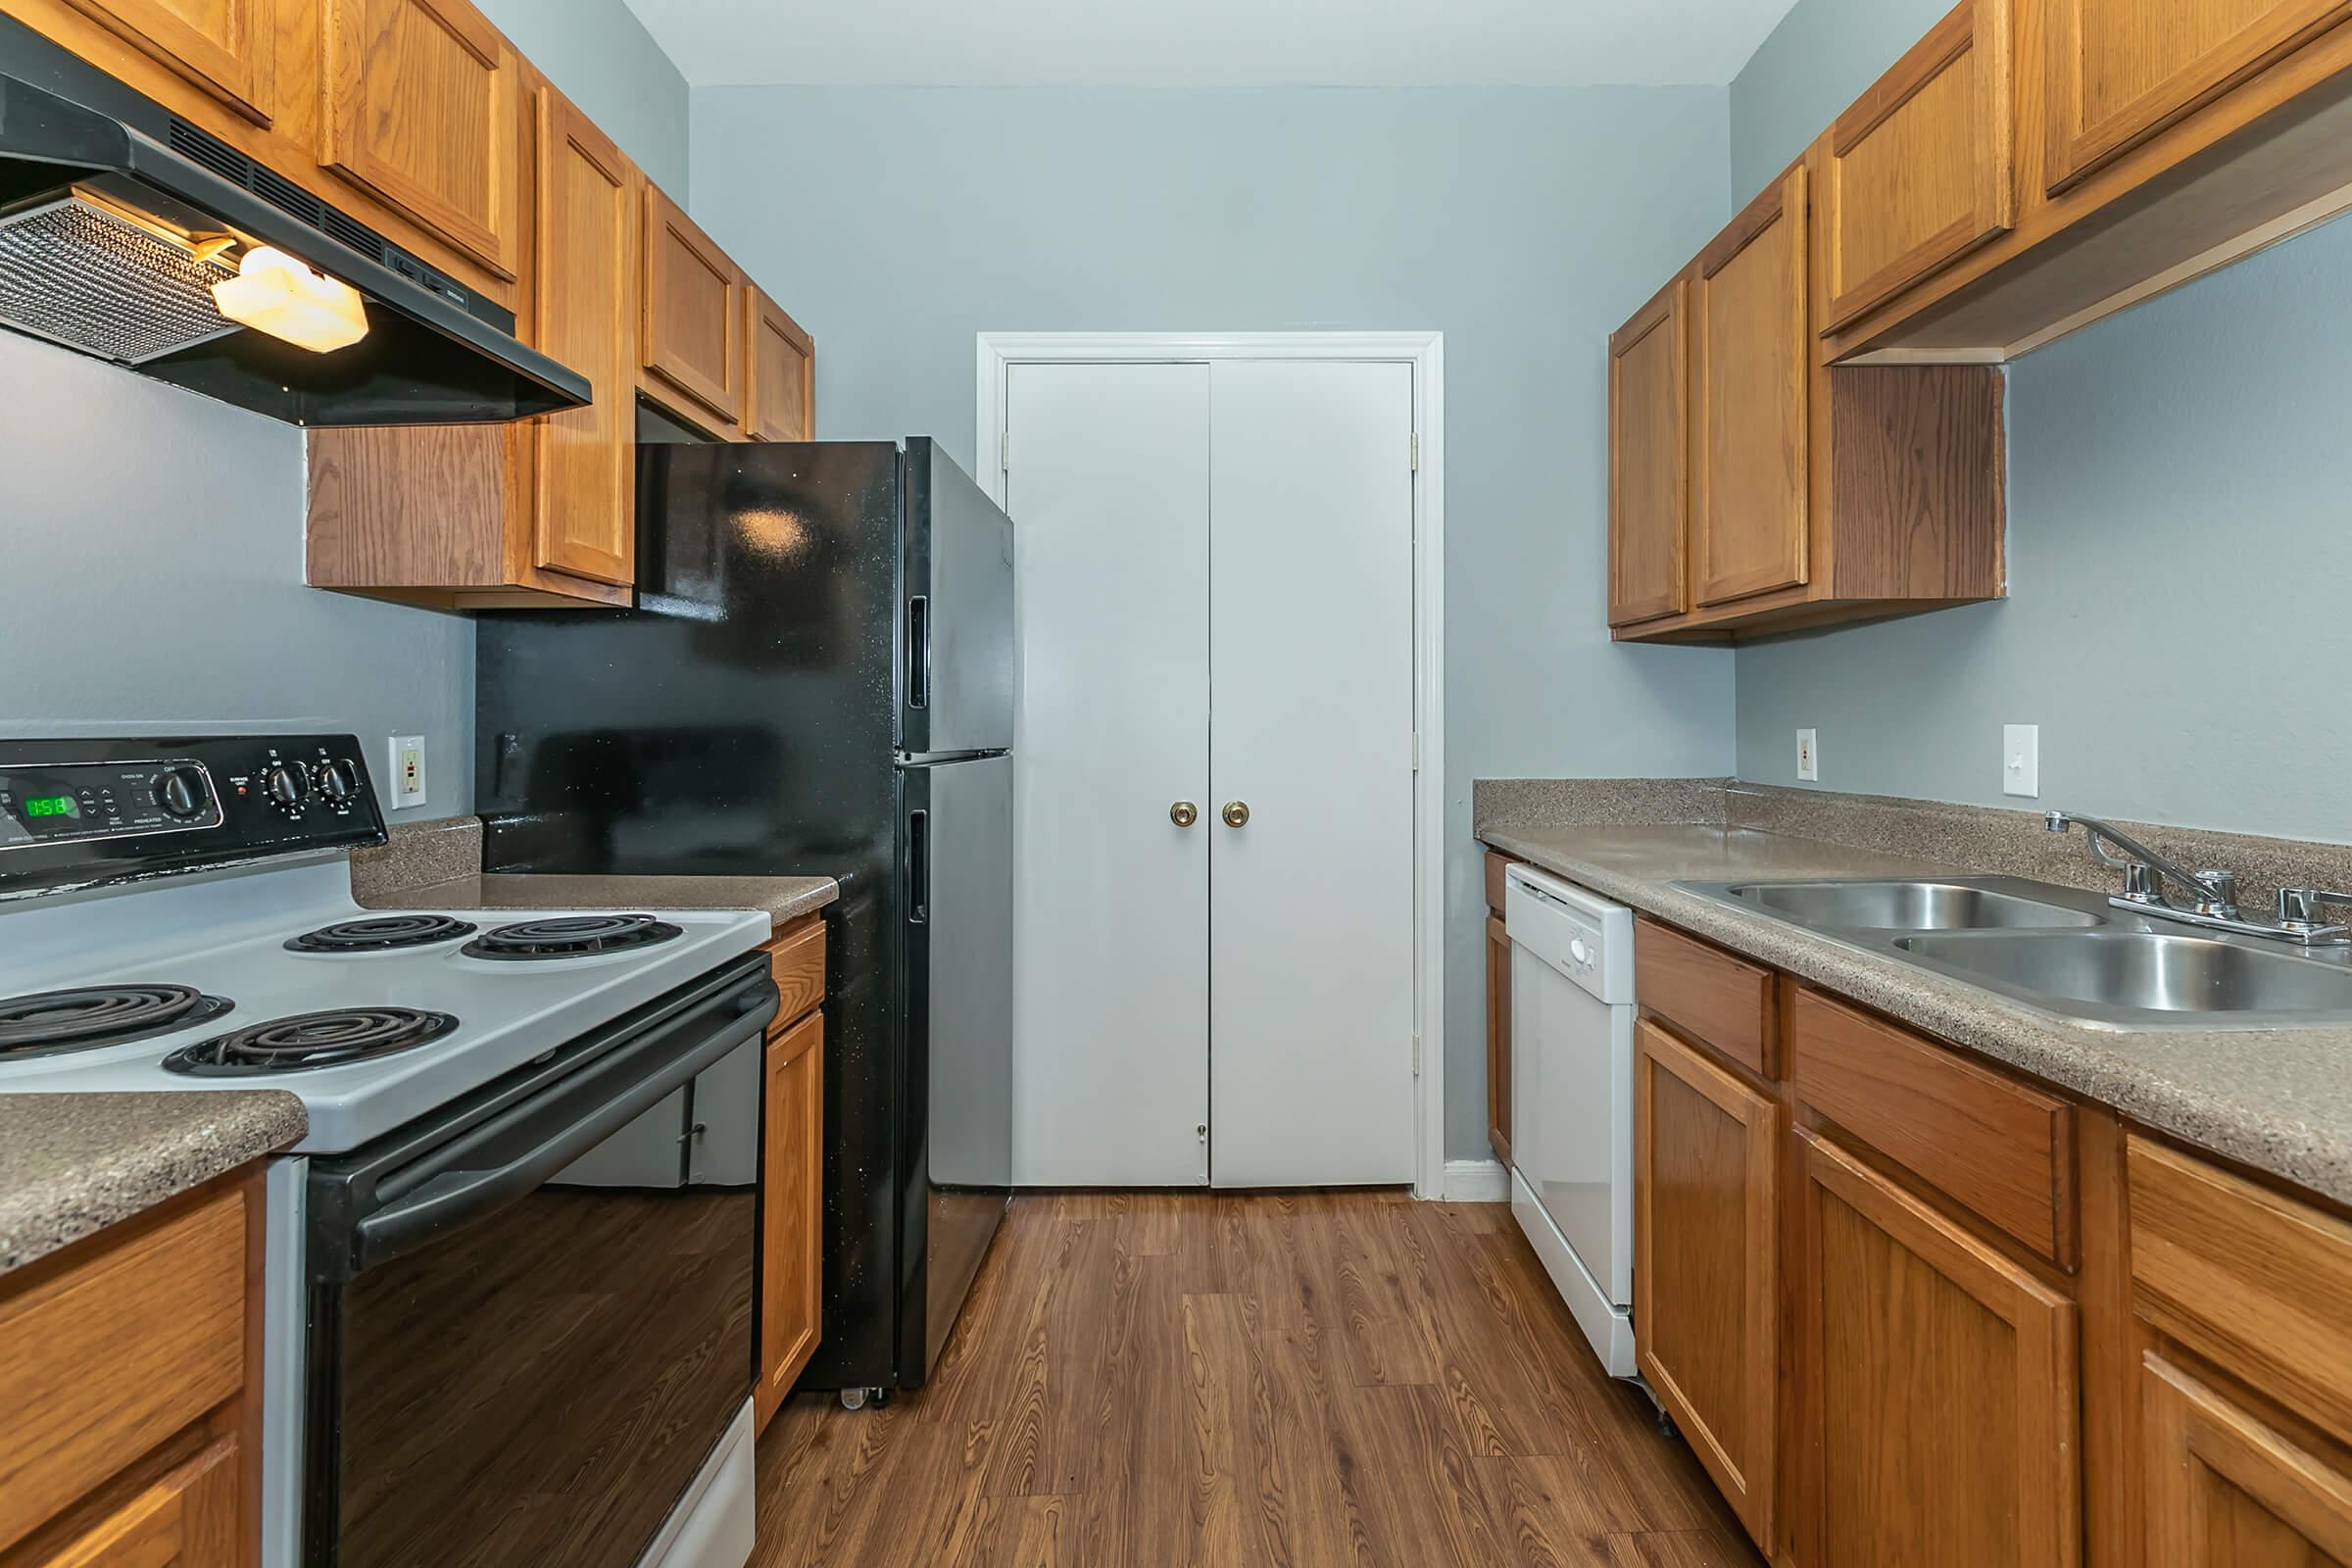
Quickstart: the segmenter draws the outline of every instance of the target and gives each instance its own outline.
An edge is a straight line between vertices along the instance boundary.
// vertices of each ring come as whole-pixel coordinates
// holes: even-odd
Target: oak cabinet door
[[[1635,1325],[1638,1365],[1755,1542],[1770,1550],[1776,1510],[1777,1335],[1779,1283],[1775,1266],[1776,1159],[1782,1108],[1647,1019],[1637,1026]]]
[[[550,87],[538,93],[534,346],[589,378],[592,402],[537,421],[532,561],[537,566],[616,584],[634,582],[635,336],[640,270],[637,264],[638,174],[626,159],[576,108]]]
[[[260,125],[268,125],[273,119],[276,32],[270,0],[71,0],[72,4]]]
[[[2014,224],[2016,197],[2010,0],[1964,0],[1830,128],[1824,145],[1817,195],[1822,211],[1827,318],[1817,324],[1824,334],[1838,328]]]
[[[1810,1134],[1803,1136],[1803,1314],[1799,1327],[1813,1431],[1805,1447],[1810,1507],[1799,1510],[1807,1568],[1877,1568],[1895,1563],[1964,1568],[2068,1568],[2081,1556],[2080,1386],[2076,1307],[2021,1267],[1837,1146]]]
[[[823,1166],[823,1019],[814,1014],[767,1043],[761,1175],[761,1267],[759,1384],[755,1400],[757,1420],[763,1428],[812,1354],[821,1338],[821,1212]]]
[[[1805,582],[1809,541],[1808,447],[1809,363],[1806,173],[1800,166],[1750,205],[1700,256],[1691,284],[1691,499],[1696,603],[1708,607]]]
[[[516,276],[519,214],[520,64],[514,50],[466,0],[326,0],[323,17],[322,162],[509,280]]]
[[[650,390],[673,412],[725,437],[738,434],[744,413],[746,314],[744,278],[736,267],[664,193],[648,184],[645,205],[642,362]]]
[[[2335,24],[2352,18],[2352,4],[2335,0],[2047,0],[2047,140],[2045,182],[2052,192],[2064,188]]]
[[[2143,1357],[2140,1385],[2148,1568],[2313,1568],[2352,1562],[2352,1476],[2307,1450],[2224,1395],[2149,1350]]]
[[[814,439],[813,411],[813,342],[809,335],[762,291],[746,284],[749,348],[743,425],[750,440],[806,441]]]
[[[239,1450],[234,1439],[223,1439],[139,1491],[76,1538],[37,1560],[39,1568],[237,1568],[242,1561]]]
[[[1611,337],[1609,349],[1609,623],[1633,624],[1678,613],[1689,608],[1686,569],[1690,504],[1688,412],[1688,279],[1676,278]]]
[[[1487,1097],[1491,1146],[1506,1169],[1512,1167],[1512,1088],[1511,995],[1512,946],[1503,920],[1490,913],[1486,923]]]

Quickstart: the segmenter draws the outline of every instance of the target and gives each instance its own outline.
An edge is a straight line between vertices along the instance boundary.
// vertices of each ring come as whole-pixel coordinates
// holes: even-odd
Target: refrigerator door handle
[[[909,811],[907,817],[907,856],[908,875],[907,898],[907,921],[911,924],[928,923],[929,846],[928,810],[917,808]]]
[[[909,598],[907,605],[907,641],[906,703],[910,709],[926,709],[931,682],[931,638],[927,595],[916,595]]]

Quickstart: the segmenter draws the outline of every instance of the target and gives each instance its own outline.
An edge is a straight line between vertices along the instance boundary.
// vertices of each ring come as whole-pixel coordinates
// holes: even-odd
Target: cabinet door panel
[[[1696,603],[1712,606],[1806,581],[1809,538],[1806,174],[1799,167],[1755,202],[1701,255],[1691,287],[1692,514]]]
[[[534,564],[617,585],[634,581],[634,335],[637,300],[637,174],[615,146],[559,93],[542,88],[537,138],[536,347],[585,375],[594,389],[591,403],[539,420],[533,533]]]
[[[2024,1269],[1825,1139],[1803,1136],[1804,1200],[1802,1343],[1816,1440],[1806,1446],[1811,1507],[1802,1511],[1809,1568],[1874,1568],[1894,1562],[1930,1568],[2060,1568],[2080,1560],[2080,1387],[2075,1307]]]
[[[2352,1477],[2307,1450],[2219,1392],[2150,1351],[2142,1358],[2141,1383],[2148,1568],[2321,1568],[2352,1562]]]
[[[1770,1547],[1775,1514],[1778,1285],[1774,1257],[1780,1107],[1647,1019],[1637,1028],[1635,1322],[1638,1365],[1757,1544]]]
[[[466,251],[504,278],[514,278],[519,216],[519,61],[502,36],[465,0],[327,0],[323,24],[324,82],[322,162]]]
[[[1954,10],[1832,126],[1826,142],[1821,188],[1828,317],[1819,329],[1829,333],[2013,224],[2015,205],[2009,0],[1969,0]]]
[[[2049,124],[2044,181],[2052,191],[2060,190],[2328,27],[2352,17],[2352,5],[2339,0],[2048,0],[2047,93]]]
[[[762,1191],[760,1376],[755,1402],[757,1422],[762,1427],[787,1396],[821,1339],[821,1207],[823,1169],[823,1018],[813,1015],[767,1043],[761,1179]]]
[[[1506,1168],[1512,1166],[1512,1096],[1511,989],[1512,948],[1504,922],[1492,914],[1487,918],[1486,972],[1488,1108],[1491,1147]]]
[[[274,113],[275,43],[274,15],[267,0],[70,0],[75,6],[258,123],[269,125]]]
[[[240,1561],[240,1453],[233,1439],[223,1440],[141,1490],[78,1537],[39,1559],[38,1568],[235,1568]]]
[[[648,185],[645,210],[642,365],[654,381],[653,389],[680,414],[728,437],[739,431],[744,413],[746,317],[743,279],[732,262],[662,191]]]
[[[1609,620],[1612,625],[1631,624],[1678,613],[1689,608],[1686,571],[1689,519],[1688,354],[1688,280],[1676,279],[1611,337],[1609,368]]]
[[[813,345],[811,337],[763,292],[746,285],[749,341],[744,424],[749,439],[768,441],[813,441]]]

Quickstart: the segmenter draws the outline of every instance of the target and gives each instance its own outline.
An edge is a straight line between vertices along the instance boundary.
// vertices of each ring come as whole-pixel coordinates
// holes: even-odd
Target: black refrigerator
[[[828,920],[823,1339],[802,1388],[891,1391],[924,1382],[1005,1208],[1011,1183],[1013,544],[1011,521],[929,438],[869,442],[640,447],[637,609],[482,616],[477,630],[477,808],[485,823],[484,869],[501,872],[836,876],[843,892]]]

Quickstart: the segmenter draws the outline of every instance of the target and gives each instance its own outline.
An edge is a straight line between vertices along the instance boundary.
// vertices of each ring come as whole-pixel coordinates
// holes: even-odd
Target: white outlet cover
[[[422,805],[427,801],[424,737],[418,736],[390,736],[388,743],[388,764],[383,795],[390,809],[401,809]]]
[[[2031,724],[2004,725],[2002,747],[2002,785],[2004,795],[2032,798],[2038,796],[2038,726]]]
[[[1819,781],[1819,761],[1817,732],[1810,728],[1797,730],[1797,768],[1796,775],[1799,781]]]

